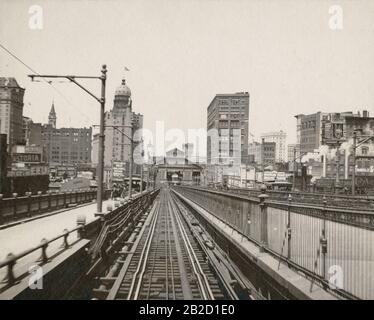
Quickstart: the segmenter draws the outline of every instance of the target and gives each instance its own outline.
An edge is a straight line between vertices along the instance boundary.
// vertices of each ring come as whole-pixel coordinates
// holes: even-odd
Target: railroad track
[[[201,228],[195,224],[193,218],[177,197],[172,194],[169,189],[163,189],[158,196],[150,213],[143,219],[144,223],[131,243],[126,241],[126,252],[122,251],[116,262],[117,272],[108,279],[104,277],[106,283],[110,283],[110,288],[105,287],[104,296],[102,289],[98,298],[125,300],[138,300],[159,299],[168,300],[189,299],[204,300],[227,299],[239,299],[232,286],[233,280],[232,276],[235,272],[227,270],[231,267],[226,268],[223,263],[225,259],[203,233]],[[254,298],[249,293],[247,299]]]

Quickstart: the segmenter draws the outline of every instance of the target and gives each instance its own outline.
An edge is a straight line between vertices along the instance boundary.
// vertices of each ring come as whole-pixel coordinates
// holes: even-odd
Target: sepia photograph
[[[115,300],[134,311],[135,318],[215,316],[235,317],[262,300],[299,300],[374,300],[374,1],[369,0],[42,0],[0,0],[0,300],[78,300],[82,301]]]

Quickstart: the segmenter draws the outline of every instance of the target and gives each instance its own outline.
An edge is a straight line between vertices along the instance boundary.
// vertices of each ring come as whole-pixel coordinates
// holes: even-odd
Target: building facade
[[[264,139],[266,143],[267,142],[273,142],[276,144],[275,159],[276,162],[286,162],[286,139],[287,135],[284,131],[280,130],[282,131],[264,133],[261,135],[261,139]]]
[[[133,139],[133,150],[139,150],[138,146],[140,143],[141,138],[137,132],[143,128],[143,114],[132,112],[132,105],[131,90],[126,84],[125,78],[123,79],[121,85],[116,88],[114,96],[113,108],[105,113],[104,124],[105,126],[104,131],[105,137],[104,146],[104,174],[106,183],[110,185],[113,174],[113,164],[117,166],[121,165],[125,171],[127,177],[129,173],[129,168],[131,144],[131,134]],[[92,141],[92,166],[96,167],[98,163],[99,134],[95,134]],[[140,166],[134,164],[133,171],[135,173],[140,172]],[[134,158],[137,156],[133,152]]]
[[[313,152],[314,150],[319,149],[322,145],[337,146],[342,142],[340,141],[346,137],[345,126],[346,118],[359,118],[361,117],[360,113],[355,114],[352,112],[328,113],[317,112],[317,113],[308,115],[300,114],[295,116],[297,123],[297,144],[299,144],[301,153]],[[364,111],[363,116],[367,114],[366,119],[368,116],[367,111]]]
[[[288,144],[287,149],[287,160],[288,162],[292,162],[296,159],[294,158],[298,159],[300,156],[300,145],[298,144]]]
[[[122,79],[122,84],[116,88],[113,105],[113,109],[105,113],[105,118],[104,122],[105,128],[105,145],[104,160],[105,166],[111,166],[113,161],[130,162],[130,147],[131,141],[130,138],[132,133],[134,141],[133,149],[135,149],[139,142],[136,138],[135,132],[143,127],[143,115],[132,111],[132,105],[131,92],[130,88],[126,85],[126,81]]]
[[[37,124],[33,127],[33,131],[30,136],[35,136],[28,141],[38,143],[39,133],[40,128],[41,144],[45,151],[46,157],[46,161],[49,163],[50,169],[58,166],[83,166],[85,165],[90,166],[91,162],[91,150],[92,128],[55,128],[57,118],[54,106],[53,104],[49,116],[49,123],[43,125]],[[51,113],[55,117],[51,123]]]
[[[8,150],[11,152],[13,146],[20,144],[24,144],[24,138],[23,105],[23,100],[25,89],[21,88],[18,84],[15,78],[9,77],[0,77],[0,134],[7,134],[7,138]]]
[[[274,142],[264,142],[263,140],[263,143],[254,142],[249,144],[248,147],[248,152],[249,156],[254,160],[252,161],[259,165],[265,164],[263,165],[267,166],[270,165],[274,165],[276,161],[276,143]]]
[[[327,115],[326,113],[316,112],[318,113],[308,115],[300,114],[295,116],[297,123],[297,144],[300,145],[300,152],[302,153],[313,152],[314,150],[319,148],[322,142],[322,121]]]
[[[208,132],[207,149],[207,160],[208,164],[222,164],[228,161],[232,161],[233,157],[239,157],[240,163],[247,161],[248,152],[249,108],[249,96],[248,92],[242,92],[231,94],[217,94],[213,99],[207,109],[207,128]]]
[[[167,151],[163,160],[162,163],[158,164],[157,179],[158,183],[165,184],[171,184],[194,185],[199,185],[202,179],[202,174],[203,168],[199,165],[190,161],[189,160],[186,152],[181,150],[177,148],[172,149]]]

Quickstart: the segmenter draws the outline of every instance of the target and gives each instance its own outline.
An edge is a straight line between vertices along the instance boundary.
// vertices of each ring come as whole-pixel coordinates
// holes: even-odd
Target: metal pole
[[[129,175],[129,199],[131,199],[132,195],[132,188],[133,170],[133,132],[132,115],[131,106],[130,108],[130,115],[131,119],[130,132],[130,152]]]
[[[143,191],[143,163],[141,166],[141,172],[140,187],[140,193],[144,192]]]
[[[296,147],[294,147],[294,154],[293,169],[293,180],[292,191],[295,191],[296,175]]]
[[[352,194],[354,197],[355,193],[355,173],[356,167],[356,150],[357,138],[357,134],[355,131],[353,134],[353,155],[352,153],[353,161],[352,179]]]
[[[265,163],[264,154],[264,146],[265,140],[266,139],[262,138],[261,156],[262,160],[261,158],[262,162],[261,160],[262,164],[262,182],[264,185],[264,161]]]
[[[340,167],[340,153],[339,149],[337,149],[336,158],[336,183],[335,192],[338,193],[338,186],[340,182],[340,175],[339,177],[340,171],[339,173]]]
[[[248,157],[246,163],[245,168],[246,172],[245,173],[245,180],[246,178],[245,185],[246,190],[248,187],[248,179],[247,175],[248,165]]]
[[[101,72],[102,73],[101,78],[101,84],[102,82],[101,91],[101,99],[100,103],[101,107],[100,114],[100,123],[99,144],[98,167],[98,176],[97,199],[97,212],[102,213],[103,190],[104,166],[104,127],[105,105],[105,96],[106,74],[107,70],[105,65],[103,65]]]

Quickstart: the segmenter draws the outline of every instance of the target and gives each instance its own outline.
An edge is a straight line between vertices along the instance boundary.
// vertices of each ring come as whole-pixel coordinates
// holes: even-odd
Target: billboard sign
[[[32,163],[40,163],[41,161],[41,154],[39,153],[14,153],[13,152],[12,157],[13,162]]]
[[[114,161],[112,163],[112,180],[115,181],[123,181],[125,177],[126,169],[126,162]]]

